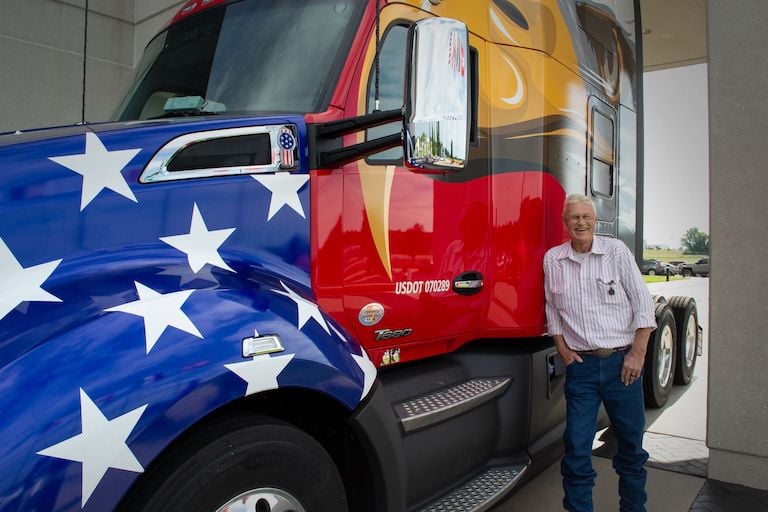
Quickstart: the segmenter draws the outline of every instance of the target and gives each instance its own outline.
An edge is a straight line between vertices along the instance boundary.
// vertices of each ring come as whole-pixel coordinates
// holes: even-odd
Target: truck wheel
[[[678,354],[674,380],[675,384],[688,385],[692,378],[697,356],[698,340],[698,315],[695,301],[692,297],[675,296],[670,298],[669,303],[673,312],[677,329]]]
[[[343,484],[332,459],[319,443],[302,431],[288,424],[258,416],[243,416],[210,425],[176,446],[143,476],[121,505],[120,511],[165,512],[175,510],[193,512],[219,512],[238,510],[273,512],[346,512],[347,504]]]
[[[685,268],[682,272],[683,277],[692,277],[692,273],[693,274],[691,269]]]
[[[656,275],[656,273],[654,269],[649,269],[647,273],[647,275],[652,276]]]
[[[667,401],[674,381],[675,361],[677,349],[676,342],[676,329],[674,315],[668,305],[660,303],[655,306],[657,328],[651,333],[646,355],[645,372],[643,379],[645,402],[647,406],[655,408],[663,407]]]

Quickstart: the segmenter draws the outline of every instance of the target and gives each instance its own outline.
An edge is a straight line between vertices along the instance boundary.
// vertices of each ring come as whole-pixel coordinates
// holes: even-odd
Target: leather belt
[[[589,355],[594,356],[600,358],[605,358],[617,352],[624,352],[628,351],[631,347],[631,345],[627,345],[627,346],[615,348],[600,348],[591,350],[583,351],[575,351],[581,355]]]

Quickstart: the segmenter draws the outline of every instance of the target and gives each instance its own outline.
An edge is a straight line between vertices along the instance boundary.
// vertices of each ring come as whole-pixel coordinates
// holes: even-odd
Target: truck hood
[[[108,310],[136,299],[146,288],[161,294],[197,289],[247,289],[250,276],[256,272],[309,288],[309,177],[306,171],[306,129],[302,116],[274,116],[266,117],[199,117],[153,121],[66,126],[0,135],[0,283],[0,368],[58,334],[106,314]],[[174,142],[201,133],[217,133],[289,125],[295,134],[296,164],[288,173],[267,168],[250,173],[214,175],[203,181],[197,175],[173,174],[161,181],[141,183],[141,176],[162,150]]]

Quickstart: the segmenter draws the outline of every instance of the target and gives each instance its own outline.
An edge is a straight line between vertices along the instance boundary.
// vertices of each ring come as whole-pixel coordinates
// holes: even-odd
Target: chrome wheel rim
[[[662,330],[659,349],[657,357],[658,375],[658,382],[662,388],[666,387],[671,377],[672,371],[673,337],[672,330],[669,325],[665,325]]]
[[[690,368],[694,364],[696,353],[696,334],[697,328],[694,315],[691,315],[688,320],[686,328],[685,343],[685,347],[686,367]]]
[[[289,493],[279,489],[265,487],[247,491],[233,498],[218,508],[215,512],[252,512],[255,510],[264,510],[270,512],[306,512],[299,500]],[[262,508],[256,508],[260,500],[264,500],[261,504]]]

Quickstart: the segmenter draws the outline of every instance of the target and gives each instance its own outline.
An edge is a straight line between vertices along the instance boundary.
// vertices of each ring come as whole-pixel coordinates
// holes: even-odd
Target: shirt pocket
[[[556,272],[551,279],[551,296],[553,304],[557,310],[563,310],[567,301],[567,284],[562,272]]]
[[[596,278],[596,291],[599,301],[603,304],[619,304],[624,303],[625,293],[617,276],[614,276],[610,274],[604,274]]]

